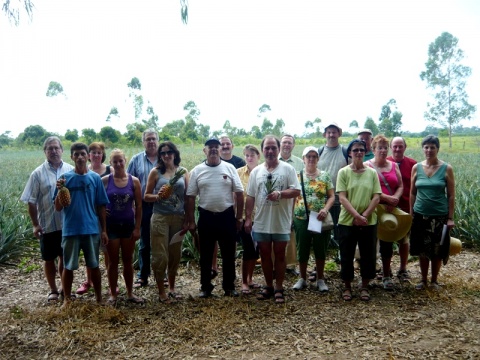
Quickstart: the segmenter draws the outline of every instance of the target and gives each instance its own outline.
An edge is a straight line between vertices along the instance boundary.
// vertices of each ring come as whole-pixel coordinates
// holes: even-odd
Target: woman
[[[189,178],[187,170],[179,165],[181,161],[180,153],[177,148],[172,142],[166,141],[159,145],[157,154],[158,158],[158,165],[149,174],[144,198],[145,202],[154,202],[153,213],[151,220],[151,245],[152,267],[159,294],[159,301],[163,303],[171,303],[182,298],[175,290],[175,281],[178,268],[181,259],[182,241],[171,243],[173,236],[184,229],[185,213],[185,195]],[[173,186],[173,190],[170,195],[165,189],[173,178],[178,179]],[[169,293],[165,291],[164,279],[167,266]]]
[[[317,282],[316,284],[319,291],[324,292],[328,291],[328,287],[325,283],[324,274],[324,270],[327,250],[331,231],[322,231],[322,233],[313,233],[308,230],[308,221],[309,211],[314,211],[318,213],[317,219],[322,222],[327,216],[330,209],[333,205],[335,200],[333,183],[329,174],[325,171],[321,171],[316,167],[319,161],[319,157],[317,148],[310,146],[305,148],[302,155],[305,167],[298,176],[300,184],[302,187],[302,194],[296,198],[294,206],[294,214],[293,221],[295,233],[297,252],[297,259],[299,263],[300,273],[300,278],[293,287],[294,290],[300,290],[307,287],[306,277],[308,260],[310,255],[310,250],[313,244],[316,266]],[[303,192],[306,195],[304,200]]]
[[[363,159],[366,151],[366,145],[363,141],[356,139],[351,141],[347,149],[349,155],[352,159],[352,163],[339,170],[337,178],[336,190],[339,194],[341,209],[338,225],[339,241],[341,260],[341,277],[344,282],[345,286],[342,296],[345,301],[350,301],[352,297],[351,283],[354,277],[354,255],[357,242],[360,253],[360,272],[362,280],[362,287],[360,293],[360,299],[364,301],[371,300],[368,288],[369,281],[375,277],[376,253],[376,239],[377,231],[376,227],[377,219],[375,209],[378,204],[382,192],[376,171],[364,165]]]
[[[253,282],[253,274],[256,262],[259,257],[259,252],[258,248],[254,242],[251,235],[245,232],[244,226],[243,225],[239,235],[242,242],[243,251],[242,262],[242,294],[247,295],[251,294],[251,289],[261,288],[259,287],[261,286]],[[257,147],[248,143],[244,148],[243,151],[246,163],[244,167],[237,169],[240,179],[244,188],[244,196],[246,199],[246,190],[251,171],[258,165],[260,158],[260,153]],[[245,219],[245,214],[243,214],[243,218]]]
[[[109,165],[104,164],[106,159],[105,146],[103,142],[92,142],[89,146],[89,163],[88,169],[94,171],[102,177],[111,173],[111,169]],[[82,295],[88,292],[93,285],[91,278],[91,272],[88,267],[86,270],[86,279],[76,291],[76,294]],[[99,245],[104,255],[105,267],[108,271],[109,262],[108,253],[106,249],[103,245]],[[117,287],[116,292],[118,295],[119,290]]]
[[[141,184],[137,178],[127,173],[125,169],[126,165],[126,158],[124,153],[120,149],[115,149],[111,151],[110,159],[110,163],[114,170],[113,174],[105,175],[102,179],[104,185],[109,199],[109,204],[107,204],[107,216],[106,220],[108,239],[107,250],[110,262],[107,270],[109,285],[110,289],[117,289],[118,275],[119,253],[121,248],[123,267],[123,273],[127,294],[127,301],[139,304],[143,304],[145,300],[132,294],[133,282],[133,254],[135,247],[135,243],[140,237],[140,232],[142,213],[142,205]],[[115,304],[117,299],[117,293],[111,292],[108,301],[111,304]]]
[[[439,138],[433,135],[429,135],[422,140],[422,148],[426,159],[412,168],[410,199],[410,204],[413,220],[410,238],[410,255],[419,257],[422,280],[416,287],[418,291],[426,288],[428,272],[431,261],[431,288],[437,290],[439,286],[437,280],[443,259],[448,258],[448,247],[441,246],[443,227],[447,226],[448,230],[454,227],[455,185],[454,175],[452,166],[437,158],[440,146]],[[448,245],[449,236],[447,231],[446,244]]]
[[[398,204],[399,200],[403,193],[403,184],[401,174],[397,164],[391,161],[387,160],[389,145],[389,141],[384,135],[378,135],[373,138],[372,146],[374,158],[364,163],[376,171],[381,185],[382,193],[380,196],[380,204],[385,204],[387,211],[391,212]],[[393,283],[391,275],[391,260],[393,253],[393,242],[388,242],[379,238],[381,259],[382,259],[383,273],[382,283],[385,290],[393,290]]]

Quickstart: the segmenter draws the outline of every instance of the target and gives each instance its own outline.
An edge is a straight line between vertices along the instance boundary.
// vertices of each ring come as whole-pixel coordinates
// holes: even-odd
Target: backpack
[[[349,163],[349,159],[347,149],[345,146],[341,145],[342,151],[345,158],[347,164]],[[318,153],[320,157],[323,151],[325,146],[320,146],[322,147],[318,148]]]

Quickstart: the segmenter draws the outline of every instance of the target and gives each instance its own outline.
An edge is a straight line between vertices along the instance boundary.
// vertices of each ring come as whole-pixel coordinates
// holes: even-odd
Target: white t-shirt
[[[267,195],[266,185],[268,174],[272,175],[271,182],[275,181],[274,187],[274,191],[280,191],[288,189],[301,189],[295,170],[292,166],[284,162],[280,161],[277,166],[270,174],[263,163],[252,170],[247,187],[247,195],[255,198],[255,213],[253,229],[255,232],[271,234],[290,234],[291,230],[293,201],[295,199],[282,199],[275,201],[270,201],[266,199]]]
[[[317,167],[318,168],[329,173],[331,177],[334,187],[336,186],[337,176],[340,169],[348,165],[344,156],[341,143],[335,148],[324,146],[323,151],[320,157]]]
[[[194,167],[190,174],[190,178],[187,191],[187,196],[199,196],[199,200],[198,205],[204,209],[213,212],[222,212],[234,205],[233,192],[243,192],[243,187],[236,169],[234,166],[222,160],[218,166],[209,166],[204,162]]]

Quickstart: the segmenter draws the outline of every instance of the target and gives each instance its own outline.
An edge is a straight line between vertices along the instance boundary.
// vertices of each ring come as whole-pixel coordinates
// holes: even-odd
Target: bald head
[[[399,162],[403,160],[405,151],[407,147],[406,143],[403,137],[394,137],[391,142],[390,147],[392,151],[392,155],[393,159],[397,162]]]

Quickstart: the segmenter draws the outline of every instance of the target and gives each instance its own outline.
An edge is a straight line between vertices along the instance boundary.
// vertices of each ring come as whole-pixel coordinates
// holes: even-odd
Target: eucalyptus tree
[[[32,20],[34,7],[35,7],[31,0],[19,0],[15,1],[7,0],[3,0],[2,5],[2,10],[9,20],[11,22],[16,26],[18,26],[20,22],[20,13],[24,10],[29,19]]]
[[[381,113],[379,119],[378,131],[388,137],[394,137],[400,135],[400,129],[402,125],[402,120],[403,114],[397,110],[396,99],[390,99],[386,104],[382,106]],[[392,107],[393,107],[395,111],[392,111]]]
[[[428,52],[428,59],[425,64],[426,70],[420,73],[421,80],[426,82],[426,88],[432,90],[433,102],[427,102],[427,110],[424,115],[427,120],[435,122],[447,128],[449,137],[449,147],[452,148],[452,128],[460,121],[466,119],[471,119],[477,108],[468,102],[468,95],[466,91],[466,80],[471,74],[471,68],[460,63],[464,58],[464,54],[458,45],[458,39],[449,33],[445,31],[429,45]]]

